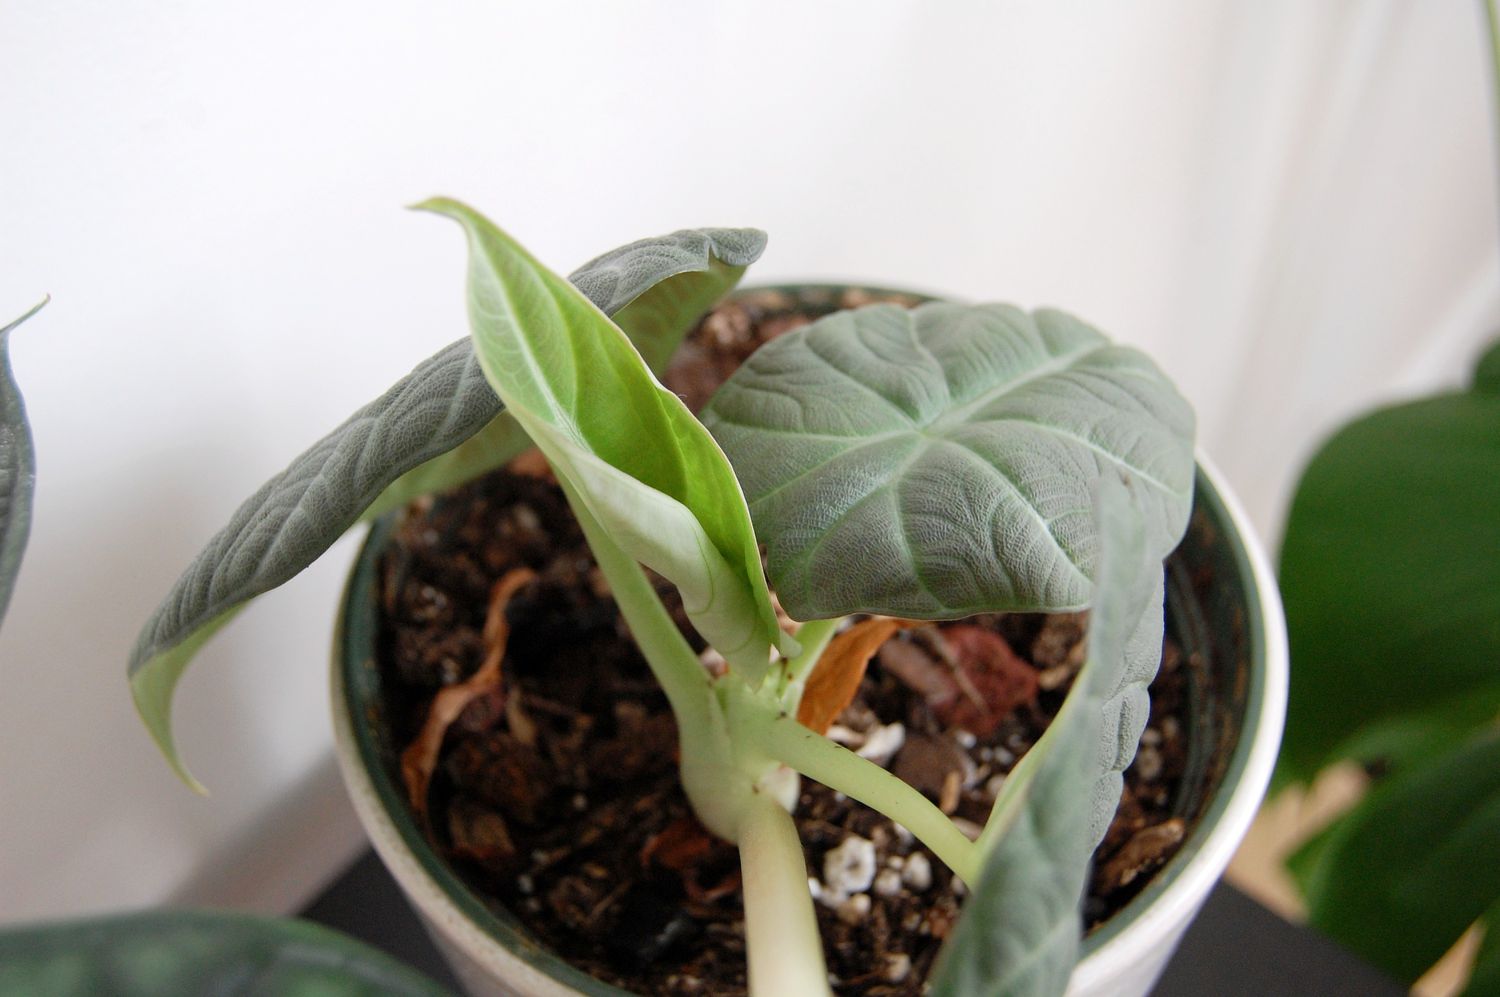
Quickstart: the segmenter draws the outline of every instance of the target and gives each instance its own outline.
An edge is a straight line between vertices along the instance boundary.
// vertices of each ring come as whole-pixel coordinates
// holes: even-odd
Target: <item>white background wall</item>
[[[398,209],[435,192],[469,199],[561,271],[632,238],[692,225],[759,225],[772,237],[755,279],[843,276],[1072,310],[1156,355],[1199,408],[1203,442],[1272,536],[1290,477],[1320,433],[1367,402],[1455,379],[1500,313],[1490,115],[1477,5],[1464,1],[937,3],[370,3],[0,0],[0,317],[7,320],[50,291],[54,304],[13,338],[14,365],[30,405],[40,464],[33,542],[0,641],[0,920],[182,900],[291,908],[360,845],[330,770],[325,665],[331,615],[351,542],[245,615],[204,654],[178,696],[179,743],[214,798],[192,797],[162,765],[130,708],[123,667],[136,631],[180,570],[242,498],[293,455],[436,348],[462,335],[462,243],[450,225]]]

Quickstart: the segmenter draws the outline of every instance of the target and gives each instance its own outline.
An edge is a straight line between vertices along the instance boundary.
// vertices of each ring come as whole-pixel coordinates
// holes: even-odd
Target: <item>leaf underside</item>
[[[448,992],[383,953],[326,928],[307,922],[238,914],[185,911],[160,911],[0,930],[0,993],[79,997],[108,994],[118,997],[157,997],[164,994],[337,994],[352,997],[437,997]]]
[[[983,871],[943,952],[932,982],[933,995],[1036,997],[1063,993],[1076,960],[1082,931],[1080,908],[1091,854],[1097,842],[1095,827],[1102,767],[1098,746],[1107,733],[1106,704],[1129,672],[1130,645],[1138,639],[1142,620],[1153,615],[1152,592],[1159,593],[1160,559],[1148,551],[1145,525],[1116,482],[1103,478],[1100,489],[1098,531],[1100,550],[1096,562],[1096,601],[1091,611],[1086,662],[1058,716],[1008,777],[979,844],[988,848]]]
[[[476,352],[492,385],[559,475],[623,550],[673,582],[682,593],[686,613],[700,633],[754,684],[767,671],[770,649],[784,641],[766,588],[756,540],[738,481],[715,442],[677,396],[659,384],[624,334],[575,288],[544,268],[504,233],[465,205],[438,199],[423,206],[460,223],[470,242],[469,309]]]
[[[830,618],[858,611],[921,619],[955,618],[983,611],[1074,609],[1088,603],[1096,548],[1090,490],[1102,475],[1124,477],[1145,520],[1150,550],[1164,557],[1181,537],[1190,509],[1194,474],[1192,410],[1143,353],[1111,344],[1097,331],[1065,313],[1044,310],[1029,314],[1010,306],[931,303],[909,310],[883,304],[839,313],[766,344],[722,386],[702,416],[740,475],[778,597],[793,619]]]
[[[5,616],[29,535],[35,479],[35,453],[23,399],[11,369],[9,353],[9,335],[19,326],[38,312],[51,299],[45,299],[19,318],[0,329],[0,622]]]
[[[361,518],[396,508],[422,493],[456,485],[506,462],[531,443],[495,397],[466,338],[444,348],[296,460],[242,505],[187,569],[142,631],[129,662],[132,689],[139,712],[178,774],[195,786],[177,757],[170,729],[170,703],[177,681],[199,647],[251,599],[287,581],[310,564]],[[668,358],[693,321],[734,284],[764,246],[764,235],[753,230],[703,229],[637,242],[601,257],[574,273],[571,279],[601,297],[603,305],[621,309],[622,326],[644,352]]]

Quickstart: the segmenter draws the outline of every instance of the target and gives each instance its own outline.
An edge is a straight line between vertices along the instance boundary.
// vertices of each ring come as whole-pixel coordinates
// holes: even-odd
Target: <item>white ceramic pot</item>
[[[1188,773],[1178,806],[1191,826],[1180,850],[1122,910],[1089,936],[1067,992],[1075,997],[1141,997],[1148,992],[1245,834],[1266,789],[1279,744],[1286,698],[1287,656],[1283,617],[1274,577],[1240,507],[1221,487],[1216,474],[1200,460],[1194,513],[1187,537],[1168,563],[1168,627],[1185,653],[1203,655],[1211,678],[1197,691]],[[374,664],[376,559],[391,530],[389,523],[376,525],[357,562],[347,590],[334,652],[333,695],[337,755],[353,802],[375,848],[422,917],[465,986],[475,995],[620,995],[624,992],[583,974],[536,944],[509,914],[488,908],[429,847],[405,804],[394,747],[384,738],[379,719],[379,676]]]

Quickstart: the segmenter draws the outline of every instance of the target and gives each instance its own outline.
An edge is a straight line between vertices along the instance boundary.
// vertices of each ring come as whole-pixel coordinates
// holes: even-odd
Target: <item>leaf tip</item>
[[[0,337],[5,336],[33,317],[52,301],[50,293],[45,295],[43,299],[14,321],[0,328]]]
[[[141,667],[133,669],[129,679],[133,701],[139,716],[170,767],[180,780],[195,793],[206,798],[209,794],[207,788],[192,775],[183,762],[177,750],[171,726],[171,705],[174,683],[155,680],[158,669],[152,669],[161,659],[153,658],[142,663]]]

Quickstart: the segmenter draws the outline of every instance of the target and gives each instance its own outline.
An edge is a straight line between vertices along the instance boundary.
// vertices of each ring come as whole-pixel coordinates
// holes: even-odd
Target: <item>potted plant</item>
[[[470,208],[441,198],[421,206],[459,222],[470,241],[469,301],[473,338],[442,351],[269,482],[210,544],[142,633],[130,670],[140,712],[180,773],[167,721],[173,685],[195,650],[247,600],[299,571],[351,525],[502,464],[536,444],[552,469],[614,599],[676,718],[682,788],[703,826],[740,849],[751,990],[768,994],[827,991],[805,861],[789,812],[803,774],[887,814],[934,852],[971,892],[930,983],[936,993],[1051,993],[1073,988],[1143,993],[1231,851],[1265,785],[1280,723],[1278,673],[1254,677],[1256,734],[1224,754],[1240,785],[1207,807],[1225,833],[1187,848],[1183,868],[1141,919],[1146,945],[1103,946],[1076,972],[1082,887],[1146,718],[1145,688],[1161,659],[1165,559],[1188,523],[1195,485],[1191,412],[1152,363],[1063,313],[929,302],[911,311],[884,305],[842,313],[762,347],[716,394],[700,421],[656,380],[686,331],[759,254],[764,236],[749,230],[702,230],[634,244],[598,259],[564,282]],[[1008,610],[1071,610],[1090,607],[1086,654],[1058,717],[998,786],[988,821],[970,837],[937,805],[874,761],[839,746],[817,731],[846,704],[879,640],[906,620],[943,620]],[[409,834],[412,823],[358,729],[364,718],[338,713],[336,724],[353,795],[380,850],[459,962],[506,992],[600,992],[597,983],[545,956],[466,893]],[[486,665],[437,697],[403,775],[418,809],[444,732],[465,707],[495,686],[504,652],[505,604],[528,580],[522,572],[499,580]],[[1235,538],[1228,569],[1250,588],[1250,646],[1277,667],[1277,608],[1258,563]],[[671,582],[708,656],[688,642],[642,565]],[[343,642],[371,609],[357,571]],[[760,544],[781,606],[800,626],[784,625],[762,569]],[[1237,528],[1210,487],[1216,530]]]

